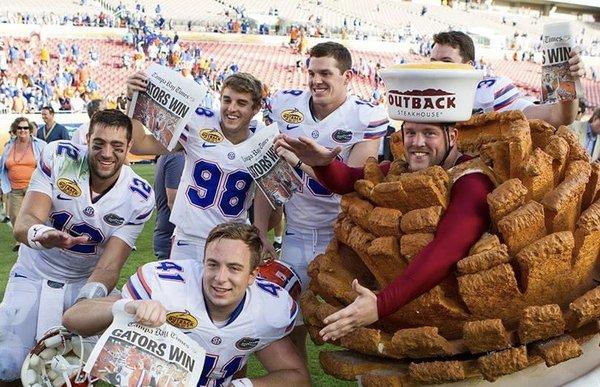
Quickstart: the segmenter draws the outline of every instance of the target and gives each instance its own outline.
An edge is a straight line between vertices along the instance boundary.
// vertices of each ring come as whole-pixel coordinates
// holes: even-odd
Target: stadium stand
[[[6,14],[19,13],[21,22],[32,23],[28,15],[47,16],[50,12],[61,24],[73,22],[75,15],[104,13],[127,21],[123,24],[136,31],[138,20],[145,18],[150,27],[156,15],[156,5],[160,3],[160,16],[184,24],[190,21],[202,31],[212,30],[211,24],[224,26],[228,21],[244,17],[257,21],[262,16],[278,19],[283,27],[278,33],[287,34],[291,25],[305,26],[307,36],[315,33],[314,26],[326,26],[317,33],[326,38],[345,30],[352,48],[352,39],[383,39],[408,43],[412,49],[404,50],[352,49],[355,63],[368,63],[372,69],[378,64],[385,67],[394,63],[400,54],[407,61],[423,60],[431,46],[431,37],[434,33],[452,28],[465,30],[484,37],[486,31],[492,31],[503,38],[504,57],[488,57],[478,54],[482,67],[492,74],[509,76],[525,94],[538,98],[540,91],[540,65],[533,60],[539,60],[539,38],[543,24],[549,21],[573,19],[568,15],[541,16],[535,12],[494,7],[486,9],[424,5],[410,2],[390,0],[364,1],[359,8],[353,0],[317,0],[303,1],[251,0],[240,3],[233,0],[217,0],[198,2],[192,0],[164,1],[143,4],[133,0],[80,0],[60,0],[50,3],[40,0],[16,0],[7,5]],[[180,40],[182,51],[197,45],[202,51],[203,57],[213,58],[218,73],[234,63],[241,71],[253,73],[265,82],[273,91],[282,88],[300,88],[306,86],[306,74],[301,70],[306,58],[280,42],[246,43],[238,41],[223,41],[216,35],[207,40]],[[123,33],[113,32],[114,37],[89,39],[72,37],[68,39],[45,38],[45,45],[51,55],[51,64],[47,69],[49,77],[54,77],[59,71],[56,66],[58,57],[57,46],[62,40],[68,47],[76,41],[86,63],[91,49],[98,52],[101,64],[97,67],[89,66],[90,77],[98,84],[103,95],[117,95],[122,92],[125,79],[134,70],[123,68],[123,54],[134,55],[134,46],[124,44],[118,36]],[[6,74],[10,79],[22,74],[35,75],[39,68],[39,56],[42,45],[38,36],[22,37],[4,36],[5,48],[12,41],[20,48],[19,59],[10,65]],[[574,21],[581,30],[581,44],[586,55],[600,55],[600,26],[585,20]],[[372,70],[370,77],[354,77],[350,87],[351,91],[369,100],[376,86]],[[590,106],[600,106],[600,93],[597,80],[583,78],[582,83]],[[27,64],[23,54],[26,47],[32,53],[35,65]],[[594,79],[600,71],[591,69],[589,76]],[[257,31],[254,23],[250,32]],[[480,43],[488,44],[484,38]],[[246,42],[254,42],[250,37]]]

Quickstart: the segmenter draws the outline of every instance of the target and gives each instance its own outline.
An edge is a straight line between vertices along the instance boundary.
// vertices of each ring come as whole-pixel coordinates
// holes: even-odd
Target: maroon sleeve
[[[346,194],[354,191],[354,184],[356,181],[364,178],[364,174],[363,167],[351,167],[339,160],[335,159],[329,164],[325,166],[318,166],[312,167],[319,182],[328,189],[333,192],[339,194]],[[383,174],[386,175],[389,171],[391,163],[387,163],[378,164]]]
[[[455,263],[467,255],[470,248],[490,226],[490,217],[486,196],[495,188],[493,184],[487,176],[481,173],[472,173],[459,178],[453,185],[451,190],[450,203],[439,224],[434,239],[419,253],[415,256],[403,273],[377,295],[377,305],[379,319],[385,317],[395,312],[400,308],[437,285],[449,274]]]

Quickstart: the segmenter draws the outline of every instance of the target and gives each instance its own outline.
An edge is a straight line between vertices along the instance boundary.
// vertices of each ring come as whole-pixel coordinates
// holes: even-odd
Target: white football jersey
[[[497,112],[516,110],[523,110],[527,107],[534,104],[522,96],[519,90],[509,78],[505,77],[488,77],[478,83],[475,98],[474,111],[478,113]]]
[[[65,280],[76,280],[89,277],[101,256],[110,237],[118,237],[132,248],[145,223],[150,217],[155,204],[153,188],[128,166],[123,165],[116,183],[105,193],[92,200],[89,182],[89,169],[87,148],[68,141],[55,141],[45,147],[32,177],[28,190],[44,193],[52,199],[52,206],[47,225],[74,235],[88,235],[90,242],[76,245],[69,249],[58,249],[34,250],[23,244],[19,251],[19,259],[29,259],[34,260],[36,268],[49,279]]]
[[[229,221],[245,222],[254,195],[255,185],[251,176],[247,171],[241,159],[236,156],[234,145],[226,139],[221,130],[219,113],[200,107],[183,131],[180,140],[185,152],[185,164],[178,191],[171,213],[170,220],[176,227],[174,232],[180,239],[191,240],[204,240],[216,225]],[[251,122],[251,132],[255,131],[260,123]]]
[[[130,299],[152,299],[160,302],[167,311],[167,322],[182,330],[206,350],[206,356],[201,378],[198,386],[228,386],[233,375],[245,365],[250,354],[260,350],[285,336],[291,331],[298,309],[297,305],[285,290],[273,283],[259,278],[246,290],[244,298],[223,327],[217,327],[209,317],[202,292],[202,263],[195,260],[168,261],[151,262],[140,267],[122,288],[122,297]]]
[[[343,148],[340,156],[343,161],[347,160],[353,146],[357,143],[367,140],[378,140],[385,135],[389,121],[384,105],[375,106],[352,95],[336,110],[319,122],[313,117],[309,107],[311,96],[310,92],[298,90],[285,90],[274,94],[268,116],[271,121],[277,122],[281,133],[296,138],[303,136],[314,139],[317,143],[328,148],[339,146]],[[298,168],[296,170],[302,178],[303,184],[302,191],[294,193],[293,197],[285,204],[286,220],[288,226],[297,229],[311,229],[332,226],[339,213],[340,196],[332,193],[314,179],[308,176]]]

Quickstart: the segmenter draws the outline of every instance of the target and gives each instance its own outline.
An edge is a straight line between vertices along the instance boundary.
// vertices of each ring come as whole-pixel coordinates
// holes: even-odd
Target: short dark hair
[[[89,136],[93,133],[94,129],[97,125],[107,127],[117,127],[126,129],[126,136],[128,143],[132,138],[133,125],[130,118],[118,109],[106,109],[104,110],[99,110],[92,115],[89,126]]]
[[[320,43],[312,47],[309,52],[309,57],[313,57],[317,58],[324,57],[331,57],[335,59],[337,63],[338,68],[342,74],[346,71],[352,69],[352,57],[350,51],[346,47],[341,44],[334,42],[326,42]]]
[[[436,44],[444,45],[448,45],[454,48],[459,48],[459,53],[464,63],[470,62],[475,62],[475,49],[473,41],[468,35],[460,31],[448,31],[435,34],[433,38],[434,42],[432,48]]]
[[[589,120],[590,123],[594,121],[596,119],[600,119],[600,108],[596,108],[593,112]]]
[[[205,252],[208,245],[215,240],[226,239],[243,241],[250,251],[250,272],[254,271],[263,261],[263,246],[259,231],[257,227],[243,223],[233,222],[228,222],[215,226],[210,232],[206,240],[205,247]]]
[[[237,92],[242,93],[250,93],[253,103],[254,108],[255,107],[261,104],[262,98],[262,82],[252,75],[248,73],[239,72],[231,75],[226,78],[221,88],[223,90],[228,87]]]
[[[101,104],[103,100],[101,99],[92,99],[87,105],[87,113],[90,118],[92,117],[94,113],[100,109]]]
[[[48,110],[53,116],[55,112],[54,109],[50,106],[45,106],[40,110]]]

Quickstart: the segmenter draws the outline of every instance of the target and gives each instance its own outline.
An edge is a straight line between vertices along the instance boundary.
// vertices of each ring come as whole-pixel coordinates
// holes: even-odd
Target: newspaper
[[[559,23],[552,23],[544,25],[542,47],[543,51],[542,70],[542,102],[549,103],[574,100],[582,94],[582,90],[580,80],[572,77],[570,73],[568,61],[570,57],[570,53],[575,45],[575,37],[574,26],[568,22],[561,22]]]
[[[250,138],[236,146],[236,153],[242,160],[250,174],[266,197],[273,208],[281,206],[289,200],[294,192],[298,191],[301,187],[302,183],[299,177],[291,166],[275,152],[273,146],[274,138],[279,132],[277,122],[270,125],[259,130]]]
[[[205,351],[201,346],[178,329],[168,324],[155,328],[146,327],[135,322],[133,316],[123,311],[116,313],[113,322],[99,339],[86,363],[83,371],[116,386],[146,386],[150,385],[188,387],[196,386],[200,378],[204,363]]]
[[[147,68],[148,80],[146,92],[135,92],[129,105],[128,115],[132,118],[139,120],[168,150],[173,150],[185,126],[191,118],[195,110],[200,104],[206,93],[205,88],[192,80],[185,78],[175,71],[166,67],[153,63]]]

